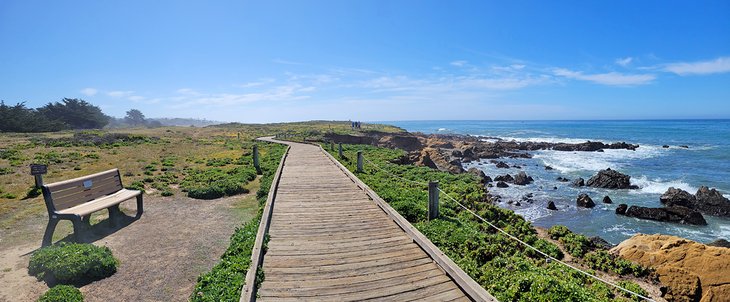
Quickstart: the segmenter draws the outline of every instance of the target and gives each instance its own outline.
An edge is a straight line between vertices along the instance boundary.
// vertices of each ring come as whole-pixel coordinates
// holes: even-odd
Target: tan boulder
[[[614,248],[611,251],[626,259],[655,269],[661,283],[667,287],[667,292],[664,297],[669,301],[696,301],[709,302],[730,301],[730,249],[726,248],[709,246],[679,237],[666,235],[651,235],[639,234],[624,241]]]
[[[447,156],[443,155],[439,149],[427,147],[422,150],[420,158],[416,165],[425,166],[443,171],[447,171],[456,174],[465,172],[459,161],[449,161]]]

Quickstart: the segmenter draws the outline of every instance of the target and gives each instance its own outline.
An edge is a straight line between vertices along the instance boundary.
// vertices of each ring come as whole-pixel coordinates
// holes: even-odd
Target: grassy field
[[[33,190],[34,180],[29,173],[29,165],[33,163],[48,164],[48,174],[44,176],[44,182],[50,183],[116,168],[121,171],[124,185],[131,188],[144,189],[148,195],[161,195],[166,196],[182,194],[193,197],[208,198],[247,192],[246,185],[223,185],[219,188],[209,188],[211,183],[225,183],[226,179],[243,178],[253,180],[251,164],[251,150],[256,137],[271,135],[285,135],[294,140],[312,140],[321,138],[326,132],[357,134],[361,131],[374,131],[399,132],[404,130],[392,126],[365,124],[360,131],[351,130],[349,122],[312,121],[308,122],[269,124],[228,124],[203,128],[187,127],[176,127],[125,129],[94,131],[70,131],[50,133],[0,133],[0,229],[10,229],[19,222],[35,216],[45,216],[45,206],[38,191]],[[261,148],[261,155],[265,157],[266,148]]]

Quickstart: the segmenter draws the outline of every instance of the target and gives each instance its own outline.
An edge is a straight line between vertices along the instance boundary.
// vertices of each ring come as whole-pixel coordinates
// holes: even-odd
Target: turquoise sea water
[[[730,219],[705,215],[709,226],[692,226],[644,220],[615,215],[614,210],[621,203],[651,207],[662,207],[658,197],[670,187],[681,188],[693,194],[703,185],[716,188],[730,198],[730,120],[644,120],[639,121],[406,121],[386,122],[413,132],[466,134],[520,141],[538,141],[580,143],[587,140],[607,142],[624,142],[641,145],[636,151],[624,150],[609,150],[595,152],[534,151],[532,159],[501,159],[510,164],[517,164],[523,168],[498,169],[486,161],[467,164],[465,168],[478,167],[491,176],[516,173],[524,171],[536,180],[532,185],[490,189],[492,193],[503,196],[500,206],[511,209],[539,226],[548,227],[557,224],[565,225],[577,232],[592,236],[600,236],[615,244],[637,233],[658,233],[675,235],[706,243],[719,238],[730,239]],[[598,171],[611,168],[630,175],[632,184],[640,186],[639,190],[609,190],[590,188],[574,188],[555,180],[559,176],[571,179],[582,177],[587,180]],[[575,208],[575,199],[579,193],[588,193],[598,205],[592,209]],[[519,207],[506,204],[510,200],[519,200],[528,193],[534,193],[534,203],[521,202]],[[548,200],[554,200],[559,210],[551,211],[544,208]],[[606,194],[613,199],[614,204],[604,204],[600,201]],[[544,165],[549,165],[556,170],[545,170]],[[687,149],[678,146],[687,145]]]

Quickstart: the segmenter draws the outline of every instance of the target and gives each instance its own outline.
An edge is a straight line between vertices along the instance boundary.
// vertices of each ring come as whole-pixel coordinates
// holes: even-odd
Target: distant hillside
[[[226,122],[202,119],[184,118],[149,118],[148,120],[160,122],[163,126],[190,126],[201,127],[213,125],[222,124]]]

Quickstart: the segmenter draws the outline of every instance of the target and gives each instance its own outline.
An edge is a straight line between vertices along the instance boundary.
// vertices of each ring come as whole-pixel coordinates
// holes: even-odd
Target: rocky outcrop
[[[696,201],[696,205],[694,208],[702,212],[710,215],[719,216],[730,217],[730,201],[726,198],[719,192],[715,189],[710,189],[705,186],[701,186],[695,195]]]
[[[580,187],[585,186],[585,184],[584,179],[579,177],[579,178],[576,179],[570,184],[575,187]]]
[[[553,150],[564,151],[598,151],[606,149],[621,149],[634,150],[640,146],[637,145],[628,144],[624,142],[609,144],[605,144],[601,142],[596,142],[586,141],[588,142],[575,144],[561,143],[554,144],[552,148]]]
[[[496,185],[496,187],[501,188],[505,188],[509,187],[509,185],[503,181],[498,181]]]
[[[615,212],[616,214],[623,215],[625,214],[628,208],[629,207],[625,204],[621,204],[616,208]]]
[[[707,244],[709,246],[721,247],[726,248],[730,248],[730,242],[724,239],[718,239],[714,241]]]
[[[639,187],[633,186],[630,183],[630,176],[626,175],[614,170],[608,169],[600,171],[586,182],[586,185],[592,187],[610,189],[634,189]]]
[[[717,216],[730,217],[730,201],[715,189],[711,189],[702,185],[695,195],[693,195],[681,189],[671,187],[660,197],[660,201],[667,206],[682,206],[699,211],[706,214]]]
[[[531,183],[535,180],[533,178],[529,176],[523,171],[524,172],[520,172],[514,176],[513,183],[516,185],[526,185]]]
[[[499,168],[510,168],[510,166],[506,163],[502,161],[499,161],[495,163],[496,167]]]
[[[611,204],[612,202],[611,198],[608,196],[604,196],[603,200],[601,201],[606,204]]]
[[[695,196],[683,190],[674,187],[670,187],[660,198],[661,203],[667,206],[681,206],[690,208],[694,206],[695,200]]]
[[[377,144],[378,146],[385,147],[393,149],[400,149],[408,151],[412,151],[421,150],[424,146],[421,142],[418,137],[410,135],[387,135],[380,138]]]
[[[570,179],[569,179],[562,177],[557,177],[556,180],[560,182],[570,182]]]
[[[477,168],[469,168],[467,172],[476,176],[480,181],[480,183],[485,184],[491,182],[493,182],[492,181],[491,177],[487,176],[483,171]]]
[[[724,248],[707,246],[690,240],[668,235],[651,235],[639,234],[622,242],[610,251],[623,258],[655,269],[660,282],[668,288],[663,297],[669,301],[693,301],[712,302],[727,301],[730,294],[730,249]]]
[[[595,204],[591,198],[586,194],[584,193],[579,195],[576,201],[576,205],[579,207],[590,208],[594,208]]]
[[[511,175],[507,174],[503,175],[495,176],[494,181],[510,182],[513,182],[514,180],[514,179]]]
[[[637,206],[632,206],[627,209],[623,215],[643,219],[684,224],[699,225],[708,225],[702,214],[694,210],[685,207],[677,206],[661,208],[652,208]]]
[[[431,168],[456,174],[465,172],[459,161],[457,160],[448,161],[448,158],[441,153],[440,150],[432,148],[424,148],[421,152],[420,156],[420,160],[416,162],[416,165],[429,167]]]
[[[552,210],[557,210],[557,208],[554,203],[553,201],[549,201],[547,205],[547,209]]]
[[[602,238],[598,236],[588,237],[591,246],[595,248],[607,250],[612,248],[614,246],[609,243],[609,242]]]

